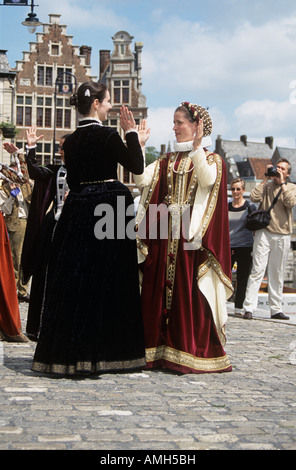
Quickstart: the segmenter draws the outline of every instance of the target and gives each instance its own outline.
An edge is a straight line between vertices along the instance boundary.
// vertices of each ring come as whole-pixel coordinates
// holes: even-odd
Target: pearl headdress
[[[194,120],[198,123],[200,118],[201,119],[203,120],[204,130],[203,134],[205,138],[205,136],[209,136],[212,132],[212,121],[209,114],[207,110],[201,106],[187,102],[182,102],[181,105],[182,106],[186,107]]]

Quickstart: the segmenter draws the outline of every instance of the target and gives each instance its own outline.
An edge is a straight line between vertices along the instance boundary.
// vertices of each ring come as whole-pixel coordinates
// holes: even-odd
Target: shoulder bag
[[[282,187],[274,199],[270,207],[266,210],[257,210],[249,213],[247,216],[246,228],[252,231],[254,231],[265,228],[269,225],[271,218],[270,212],[276,203],[282,191]]]

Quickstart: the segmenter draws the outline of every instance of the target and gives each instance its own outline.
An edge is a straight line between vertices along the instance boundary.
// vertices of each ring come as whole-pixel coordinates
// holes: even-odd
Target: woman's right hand
[[[120,120],[121,126],[124,131],[124,132],[132,130],[136,130],[136,125],[133,114],[126,106],[122,106],[120,110]]]
[[[43,139],[43,135],[37,136],[36,131],[37,133],[37,127],[33,126],[26,130],[27,137],[27,141],[28,147],[34,146],[42,137]]]

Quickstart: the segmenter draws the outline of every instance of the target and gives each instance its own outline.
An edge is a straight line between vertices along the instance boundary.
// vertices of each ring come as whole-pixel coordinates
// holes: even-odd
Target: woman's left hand
[[[120,120],[121,126],[124,131],[125,132],[129,130],[136,130],[136,125],[133,114],[126,106],[122,106],[120,110]]]
[[[140,123],[140,124],[137,128],[139,139],[139,140],[141,147],[145,147],[145,145],[150,136],[150,128],[147,127],[147,122],[144,118]]]
[[[35,126],[33,126],[26,130],[27,140],[28,147],[36,145],[37,142],[42,138],[43,138],[43,135],[37,136],[37,127]]]
[[[198,124],[197,127],[196,132],[194,137],[193,146],[194,150],[201,146],[203,135],[203,121],[204,120],[200,119]]]

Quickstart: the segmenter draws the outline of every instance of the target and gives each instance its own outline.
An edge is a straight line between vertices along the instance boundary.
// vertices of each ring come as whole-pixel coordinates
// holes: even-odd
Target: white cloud
[[[178,98],[181,89],[192,95],[192,99],[202,96],[213,97],[214,103],[225,100],[239,101],[258,97],[274,99],[281,94],[288,93],[288,88],[290,81],[296,78],[296,53],[295,18],[284,20],[272,21],[260,26],[255,26],[248,23],[241,24],[234,29],[226,31],[222,29],[215,30],[195,22],[185,21],[178,18],[168,18],[152,37],[144,36],[143,65],[143,74],[145,86],[148,90],[155,88],[155,82],[164,99],[167,94],[175,92]]]
[[[107,29],[112,28],[114,29],[114,33],[119,30],[123,29],[122,26],[128,23],[127,16],[116,14],[116,10],[103,5],[102,2],[96,2],[88,1],[87,8],[85,3],[78,0],[50,0],[50,9],[48,4],[49,2],[45,2],[38,7],[38,16],[43,17],[43,21],[46,22],[46,17],[51,13],[53,13],[61,15],[61,22],[67,24],[69,28],[91,28],[96,27],[99,32],[99,28]],[[71,35],[71,30],[67,32]]]
[[[146,146],[154,146],[159,151],[162,144],[166,146],[170,143],[172,144],[175,139],[174,131],[172,130],[173,126],[173,118],[175,107],[170,107],[164,108],[158,107],[160,108],[149,108],[147,121],[148,125],[151,129],[151,134]]]
[[[208,107],[213,120],[213,140],[218,133],[224,138],[238,139],[241,134],[253,135],[256,139],[271,135],[281,143],[290,143],[294,147],[296,108],[289,100],[291,93],[290,84],[296,77],[296,18],[295,14],[289,18],[278,18],[256,25],[245,22],[232,29],[214,29],[193,21],[186,21],[176,17],[168,17],[152,36],[144,36],[143,63],[143,92],[148,91],[148,107],[153,106],[151,128],[159,135],[160,122],[164,113],[164,107],[177,106],[182,100],[188,100]],[[168,140],[165,129],[162,134],[162,144]],[[158,110],[156,99],[162,108]]]
[[[252,100],[244,103],[235,110],[234,115],[237,121],[237,125],[240,130],[248,129],[248,133],[257,136],[264,136],[271,135],[280,137],[289,135],[296,136],[295,121],[296,123],[296,106],[289,101],[279,102],[268,100]]]

